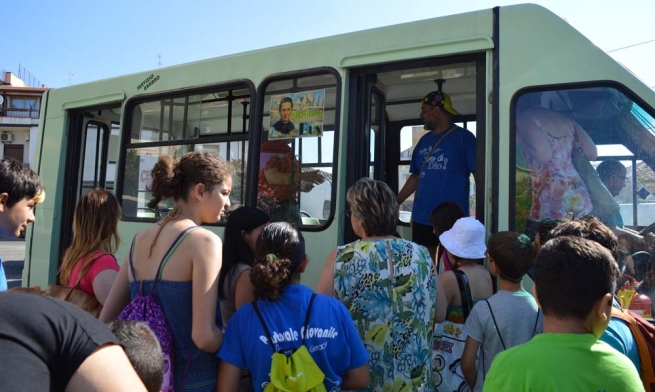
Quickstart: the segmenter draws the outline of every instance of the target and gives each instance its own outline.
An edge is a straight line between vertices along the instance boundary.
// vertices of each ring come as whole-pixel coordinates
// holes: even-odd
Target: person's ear
[[[602,298],[597,301],[594,307],[594,310],[598,319],[604,322],[608,321],[611,317],[612,302],[613,298],[612,294],[606,293]]]
[[[305,255],[299,266],[299,272],[304,273],[308,263],[308,259],[306,255]]]
[[[8,193],[4,192],[2,193],[0,193],[0,212],[4,212],[8,198]]]
[[[194,198],[199,201],[203,198],[206,192],[206,189],[204,184],[200,183],[194,185],[191,192]]]

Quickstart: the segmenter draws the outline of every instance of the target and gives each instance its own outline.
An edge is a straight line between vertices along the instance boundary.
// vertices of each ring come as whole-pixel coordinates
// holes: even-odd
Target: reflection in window
[[[244,204],[245,192],[245,178],[247,159],[250,92],[247,88],[239,88],[224,90],[217,89],[216,91],[194,92],[187,95],[167,97],[152,101],[138,102],[131,107],[132,121],[130,129],[131,137],[126,151],[122,198],[122,208],[126,216],[138,218],[158,218],[166,214],[172,206],[172,201],[163,201],[156,209],[148,209],[147,204],[151,197],[148,188],[151,180],[150,172],[160,156],[167,155],[177,159],[190,151],[205,151],[212,152],[228,162],[231,166],[233,187],[231,197],[231,208]]]
[[[655,148],[655,122],[651,113],[639,106],[620,90],[608,87],[556,90],[525,93],[517,99],[515,116],[516,132],[516,207],[515,230],[533,235],[543,219],[576,218],[591,214],[598,217],[609,226],[616,227],[647,225],[655,221],[655,198],[651,195],[655,190],[655,179],[652,175],[655,162],[650,154]],[[592,167],[590,172],[584,167]]]
[[[329,74],[276,81],[267,86],[263,106],[263,132],[258,179],[258,206],[269,214],[272,221],[285,221],[303,225],[318,226],[322,224],[329,218],[332,194],[333,158],[335,143],[334,131],[337,96],[337,81],[333,75]]]

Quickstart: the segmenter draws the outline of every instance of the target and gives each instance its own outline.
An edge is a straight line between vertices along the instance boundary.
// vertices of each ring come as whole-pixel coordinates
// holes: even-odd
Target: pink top
[[[113,270],[118,272],[120,268],[114,256],[110,254],[105,254],[99,257],[100,252],[96,252],[93,257],[98,257],[92,264],[91,266],[82,278],[79,288],[91,295],[95,295],[93,289],[93,282],[96,276],[101,272],[105,270]],[[68,287],[74,287],[77,282],[78,276],[82,265],[79,261],[72,269],[68,284]]]

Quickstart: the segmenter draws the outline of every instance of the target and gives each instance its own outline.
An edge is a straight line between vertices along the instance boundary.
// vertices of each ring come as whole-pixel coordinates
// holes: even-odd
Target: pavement
[[[24,240],[20,239],[21,240],[10,240],[0,241],[0,255],[7,279],[9,288],[21,286],[23,268],[25,256],[25,248],[26,244]]]

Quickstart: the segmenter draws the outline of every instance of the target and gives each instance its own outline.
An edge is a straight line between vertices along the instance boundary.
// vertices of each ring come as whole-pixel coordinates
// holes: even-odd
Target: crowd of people
[[[362,178],[346,191],[347,216],[359,240],[335,248],[324,262],[316,292],[300,283],[309,262],[303,233],[291,222],[276,222],[259,208],[243,206],[229,212],[223,239],[200,225],[217,222],[230,210],[231,174],[227,163],[209,152],[191,152],[175,160],[162,156],[152,170],[151,208],[164,199],[172,199],[176,205],[166,217],[135,234],[126,260],[119,266],[113,255],[121,242],[116,229],[122,211],[113,194],[99,188],[88,191],[78,202],[73,221],[74,240],[65,253],[58,279],[72,292],[81,291],[97,302],[98,317],[39,289],[21,288],[0,294],[0,348],[6,359],[0,373],[4,390],[101,391],[253,391],[288,390],[455,391],[576,390],[639,391],[652,388],[630,323],[612,315],[623,311],[615,296],[619,277],[619,242],[613,230],[594,217],[575,219],[547,219],[534,211],[536,239],[506,230],[489,236],[482,222],[468,216],[468,177],[476,166],[469,132],[453,125],[449,115],[456,114],[448,95],[438,90],[424,97],[421,115],[431,135],[420,142],[412,164],[412,176],[398,197],[385,182]],[[43,183],[30,168],[11,159],[0,159],[0,236],[18,236],[34,218],[34,207],[46,198]],[[532,137],[558,131],[548,143],[523,135],[526,145],[554,150],[568,139],[584,138],[583,129],[556,125],[565,120],[555,116],[541,122],[527,119]],[[415,191],[418,213],[413,218],[413,242],[396,236],[400,203]],[[532,294],[521,286],[526,273],[535,278]],[[433,196],[436,182],[442,187],[438,201]],[[582,199],[579,210],[588,213],[591,207]]]

